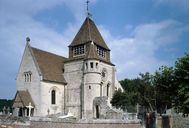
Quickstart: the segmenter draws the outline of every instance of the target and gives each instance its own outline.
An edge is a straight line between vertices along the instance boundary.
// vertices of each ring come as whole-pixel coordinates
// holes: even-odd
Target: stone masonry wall
[[[0,128],[142,128],[140,124],[118,124],[120,123],[116,124],[108,124],[98,123],[100,124],[92,123],[94,124],[88,123],[85,124],[81,123],[62,123],[58,122],[54,123],[50,122],[32,122],[31,125],[27,125],[11,124],[0,124]]]
[[[41,118],[36,120],[34,119],[30,120],[30,122],[28,118],[15,117],[9,116],[0,116],[0,128],[141,128],[141,126],[139,123],[135,122],[126,122],[122,120],[71,120],[71,118],[68,120],[60,120],[58,119],[52,120],[52,118],[50,122],[49,118]]]
[[[131,124],[123,123],[116,123],[110,124],[112,123],[70,123],[54,122],[32,122],[30,127],[33,128],[141,128],[141,125],[139,124],[129,123]]]
[[[181,115],[175,114],[173,117],[173,128],[189,128],[189,117],[182,117]]]
[[[28,90],[35,105],[34,115],[37,116],[41,115],[40,114],[40,90],[39,92],[40,82],[41,78],[40,77],[37,69],[33,59],[32,55],[30,51],[30,49],[28,45],[27,44],[23,55],[23,57],[20,66],[17,76],[16,81],[16,90]],[[31,82],[25,82],[24,72],[25,73],[30,71],[32,73],[31,78]]]

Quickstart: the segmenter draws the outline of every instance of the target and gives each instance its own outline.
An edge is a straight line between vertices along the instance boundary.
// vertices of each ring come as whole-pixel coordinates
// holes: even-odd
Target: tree
[[[178,101],[177,105],[180,107],[181,111],[185,113],[189,113],[189,54],[186,53],[184,57],[178,59],[175,64],[175,70],[176,82],[178,86]]]
[[[146,108],[147,111],[154,111],[156,107],[155,106],[155,95],[154,91],[155,93],[154,87],[152,83],[152,75],[150,73],[146,72],[145,74],[141,73],[139,74],[140,76],[140,81],[141,79],[138,89],[139,95],[140,99],[139,99],[138,103]]]
[[[111,101],[112,105],[116,107],[116,108],[120,108],[124,110],[126,110],[130,112],[136,112],[136,105],[139,104],[143,106],[148,110],[146,111],[153,111],[155,107],[154,106],[154,88],[152,85],[151,79],[151,75],[148,73],[143,74],[141,73],[138,78],[134,79],[125,79],[121,81],[120,82],[124,90],[124,92],[121,92],[121,90],[119,90],[115,92],[113,97]]]
[[[121,81],[120,82],[125,92],[121,92],[121,90],[118,90],[114,95],[111,102],[113,106],[115,106],[122,109],[133,110],[130,108],[137,108],[134,106],[138,103],[144,107],[147,111],[151,111],[158,110],[158,112],[163,113],[167,109],[173,107],[175,107],[177,111],[178,112],[182,111],[184,113],[189,113],[189,54],[186,53],[184,57],[178,59],[175,63],[175,68],[171,67],[164,66],[160,67],[152,76],[149,72],[143,74],[141,73],[140,73],[138,78],[134,79],[125,79]]]
[[[0,111],[3,111],[3,108],[6,107],[12,108],[13,100],[1,99],[0,100]]]
[[[160,67],[158,71],[157,70],[153,76],[153,85],[155,86],[156,98],[156,104],[157,110],[161,115],[167,108],[171,108],[172,106],[172,101],[174,100],[177,93],[176,94],[176,89],[175,78],[174,69],[171,67],[164,66]]]
[[[124,94],[121,90],[122,89],[118,89],[117,92],[116,90],[111,101],[111,104],[117,108],[124,109],[122,110],[126,109],[124,107],[127,101],[127,100]]]

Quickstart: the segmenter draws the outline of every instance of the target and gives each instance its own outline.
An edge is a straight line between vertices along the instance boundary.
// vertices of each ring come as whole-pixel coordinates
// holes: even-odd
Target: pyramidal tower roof
[[[92,41],[97,45],[98,45],[108,50],[110,50],[106,44],[99,31],[92,19],[87,16],[84,22],[76,35],[72,42],[69,46],[75,46],[87,43],[87,42]]]

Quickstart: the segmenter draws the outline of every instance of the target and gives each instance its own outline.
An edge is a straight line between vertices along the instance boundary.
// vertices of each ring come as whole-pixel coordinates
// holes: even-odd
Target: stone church
[[[122,89],[116,77],[116,72],[115,65],[111,62],[110,57],[110,51],[111,51],[105,42],[100,33],[94,22],[90,17],[86,17],[86,18],[80,29],[71,43],[68,47],[69,49],[69,57],[65,57],[58,55],[45,51],[30,46],[30,39],[28,38],[25,40],[27,41],[18,73],[16,79],[16,87],[17,91],[14,100],[13,107],[14,111],[13,114],[19,116],[43,116],[60,114],[65,115],[71,112],[73,116],[79,119],[106,118],[108,111],[113,111],[110,101],[113,95],[115,90]]]

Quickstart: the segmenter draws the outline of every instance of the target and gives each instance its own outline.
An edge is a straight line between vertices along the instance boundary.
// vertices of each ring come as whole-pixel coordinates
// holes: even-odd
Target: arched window
[[[109,96],[109,83],[107,86],[107,96]]]
[[[100,106],[96,105],[96,118],[98,119],[100,114],[99,113],[99,107]]]
[[[88,63],[85,64],[85,68],[87,71],[88,67]]]
[[[90,62],[90,66],[92,70],[93,67],[93,62]]]
[[[56,92],[57,91],[53,90],[51,92],[51,104],[56,104]]]
[[[96,63],[96,69],[98,69],[98,63]]]

